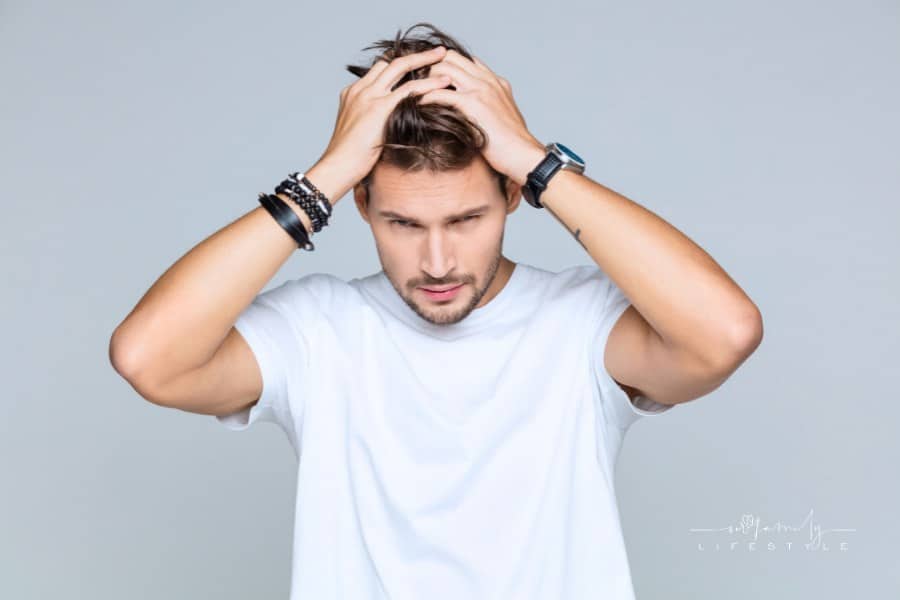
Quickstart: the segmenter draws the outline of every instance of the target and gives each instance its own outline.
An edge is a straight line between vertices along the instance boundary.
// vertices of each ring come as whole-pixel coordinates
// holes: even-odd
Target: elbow
[[[108,352],[109,361],[114,370],[127,381],[131,382],[138,377],[143,361],[140,351],[141,341],[126,329],[123,324],[116,328],[110,338]]]
[[[143,360],[136,348],[133,344],[125,344],[121,334],[117,331],[110,337],[108,356],[111,366],[140,396],[149,402],[163,406],[164,405],[158,398],[157,394],[151,390],[155,389],[147,383],[147,376]]]
[[[124,347],[122,337],[117,327],[110,338],[108,349],[108,358],[111,365],[118,374],[127,380],[134,367],[133,353],[131,353]]]
[[[754,352],[761,343],[763,336],[763,324],[761,312],[755,304],[750,303],[746,310],[737,318],[734,321],[732,332],[733,342],[739,354],[745,355],[745,358]]]
[[[720,371],[729,374],[738,368],[761,344],[763,337],[763,323],[761,313],[756,305],[751,302],[740,314],[731,318],[722,337],[724,341],[724,349],[718,353],[718,363]]]

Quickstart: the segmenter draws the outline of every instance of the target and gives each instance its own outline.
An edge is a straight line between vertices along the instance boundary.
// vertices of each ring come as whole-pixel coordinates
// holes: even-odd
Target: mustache
[[[455,287],[463,284],[472,282],[472,278],[466,278],[461,280],[438,280],[430,279],[419,282],[414,285],[414,287],[422,287],[426,288],[435,287],[445,287],[450,286]]]

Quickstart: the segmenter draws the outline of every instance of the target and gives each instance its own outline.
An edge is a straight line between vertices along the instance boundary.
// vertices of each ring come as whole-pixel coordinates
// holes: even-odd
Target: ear
[[[353,187],[354,201],[356,206],[361,216],[365,222],[369,223],[368,210],[368,194],[364,185],[358,183]]]
[[[510,178],[507,178],[506,187],[507,199],[507,214],[510,214],[516,210],[522,198],[522,186]]]

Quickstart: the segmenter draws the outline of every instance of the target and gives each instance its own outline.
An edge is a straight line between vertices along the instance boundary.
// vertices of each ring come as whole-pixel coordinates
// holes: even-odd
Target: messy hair
[[[401,100],[386,120],[381,154],[376,164],[383,163],[409,171],[429,170],[433,172],[456,170],[469,166],[487,143],[487,136],[484,130],[455,107],[441,103],[418,104],[418,96],[412,95]],[[457,40],[427,22],[420,22],[408,28],[403,34],[398,30],[394,39],[382,39],[362,49],[367,50],[375,49],[380,52],[367,66],[347,65],[347,70],[362,78],[379,59],[389,61],[402,56],[428,50],[439,45],[455,51],[471,60],[472,56]],[[429,77],[430,65],[408,71],[394,86],[392,90],[412,79],[423,79]],[[505,197],[507,177],[488,165]],[[374,174],[374,168],[360,182],[368,193]],[[426,30],[423,35],[411,35],[412,31],[420,28]]]

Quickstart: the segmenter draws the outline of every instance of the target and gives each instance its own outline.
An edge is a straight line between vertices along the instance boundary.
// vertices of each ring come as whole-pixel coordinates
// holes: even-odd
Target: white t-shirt
[[[635,597],[614,492],[614,464],[626,430],[641,416],[662,414],[673,407],[638,397],[636,407],[603,367],[603,352],[610,329],[631,302],[597,266],[575,266],[556,273],[518,262],[507,283],[493,299],[454,325],[435,325],[418,316],[394,290],[383,271],[347,282],[326,273],[309,274],[259,294],[234,324],[256,355],[264,379],[261,399],[250,408],[216,419],[232,430],[243,430],[256,421],[273,421],[284,429],[299,459],[292,564],[291,599],[472,600],[476,599],[629,600]]]

